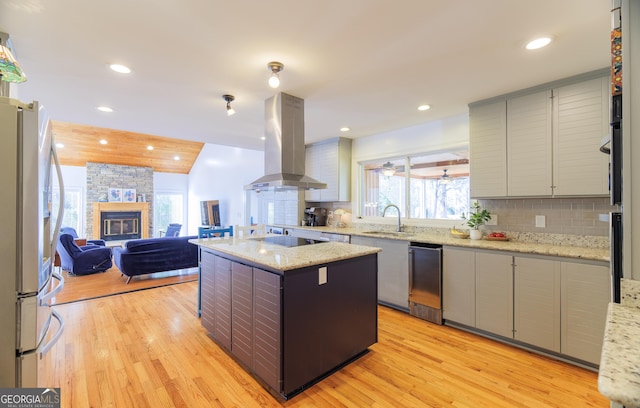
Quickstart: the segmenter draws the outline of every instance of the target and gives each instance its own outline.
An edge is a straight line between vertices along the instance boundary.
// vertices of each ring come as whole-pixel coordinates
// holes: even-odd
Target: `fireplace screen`
[[[140,230],[140,212],[103,212],[101,215],[102,220],[101,227],[101,238],[105,240],[118,240],[135,239],[141,237]]]

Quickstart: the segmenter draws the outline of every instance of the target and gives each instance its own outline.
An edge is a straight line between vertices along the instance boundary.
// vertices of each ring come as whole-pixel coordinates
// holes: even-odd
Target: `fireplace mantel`
[[[140,224],[142,238],[148,238],[149,236],[148,218],[149,210],[149,203],[147,202],[119,203],[121,202],[93,202],[93,237],[100,237],[101,212],[135,212],[139,211],[141,214],[141,219]]]

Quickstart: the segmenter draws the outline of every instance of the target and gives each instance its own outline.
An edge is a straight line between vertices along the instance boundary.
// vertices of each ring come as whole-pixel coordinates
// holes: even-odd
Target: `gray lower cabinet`
[[[442,297],[443,305],[443,319],[450,320],[471,327],[476,327],[475,307],[476,299],[475,272],[475,251],[471,249],[466,249],[451,247],[446,247],[443,252],[443,293]]]
[[[382,304],[396,308],[405,311],[409,311],[409,260],[408,256],[409,246],[409,242],[405,241],[357,236],[351,236],[351,244],[363,245],[382,248],[382,252],[378,253],[378,302]]]
[[[443,314],[446,323],[479,330],[567,356],[595,365],[599,364],[607,307],[610,297],[610,278],[607,266],[597,262],[585,261],[571,261],[554,257],[519,256],[491,251],[445,247],[443,254]]]
[[[512,337],[513,333],[513,277],[512,256],[486,252],[476,252],[476,328],[507,337]]]
[[[609,267],[600,265],[579,263],[561,262],[561,347],[562,353],[591,363],[599,364],[606,318],[606,312],[611,296],[611,284]]]
[[[552,260],[522,257],[515,256],[514,264],[514,339],[532,345],[556,352],[560,352],[560,262]]]

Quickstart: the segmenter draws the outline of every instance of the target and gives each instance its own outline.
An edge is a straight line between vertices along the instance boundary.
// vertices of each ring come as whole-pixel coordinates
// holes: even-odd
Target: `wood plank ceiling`
[[[58,121],[52,121],[52,126],[55,143],[65,145],[57,150],[58,156],[62,165],[77,166],[86,166],[87,162],[113,164],[154,168],[154,172],[162,172],[184,174],[188,174],[205,143],[103,128],[76,124]],[[101,144],[100,140],[105,140],[108,144]],[[153,150],[149,150],[148,146],[153,146]],[[178,156],[179,160],[174,159]]]

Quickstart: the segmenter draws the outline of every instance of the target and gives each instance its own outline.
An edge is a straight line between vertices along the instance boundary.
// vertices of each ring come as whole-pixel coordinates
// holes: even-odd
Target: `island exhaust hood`
[[[326,184],[304,175],[305,171],[304,115],[304,100],[300,98],[281,92],[266,100],[265,105],[265,175],[245,187],[246,190],[264,190],[272,188],[281,189],[305,190],[312,189],[327,189]]]

